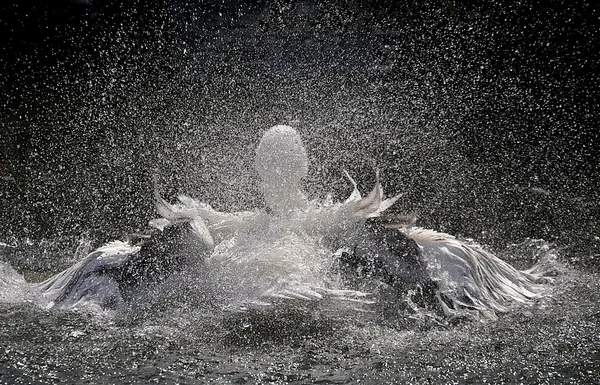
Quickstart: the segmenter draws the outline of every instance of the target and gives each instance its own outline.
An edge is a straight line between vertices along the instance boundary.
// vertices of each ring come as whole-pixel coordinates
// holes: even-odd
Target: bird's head
[[[308,173],[308,158],[299,133],[291,127],[283,125],[279,125],[271,128],[264,134],[256,150],[255,168],[260,178],[267,207],[275,213],[280,213],[296,209],[304,205],[306,200],[301,188],[301,181]]]

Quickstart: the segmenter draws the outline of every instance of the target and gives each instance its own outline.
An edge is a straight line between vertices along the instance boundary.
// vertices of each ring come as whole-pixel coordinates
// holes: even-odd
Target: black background
[[[598,172],[599,28],[599,8],[590,1],[523,1],[519,2],[463,1],[389,2],[353,1],[83,1],[19,2],[0,4],[1,87],[0,188],[1,236],[49,237],[90,232],[101,239],[120,236],[125,232],[143,227],[152,213],[150,175],[157,165],[167,169],[164,158],[178,157],[173,145],[190,135],[184,130],[156,128],[180,118],[173,112],[196,108],[183,102],[195,88],[172,86],[183,79],[193,82],[202,77],[213,91],[244,75],[234,65],[214,65],[213,52],[238,59],[247,45],[267,44],[291,53],[290,60],[300,60],[310,82],[329,63],[301,50],[306,41],[319,41],[327,52],[339,52],[345,59],[336,61],[348,73],[371,71],[373,63],[390,69],[358,77],[367,84],[404,84],[417,79],[424,82],[405,97],[426,105],[417,122],[443,117],[453,148],[477,170],[470,178],[484,178],[488,186],[477,193],[469,190],[473,182],[465,181],[465,190],[434,204],[423,186],[409,196],[418,202],[400,209],[419,210],[425,224],[471,236],[481,236],[481,228],[495,221],[524,220],[518,232],[499,235],[560,238],[563,226],[587,226],[590,233],[597,232]],[[233,91],[232,99],[207,101],[199,114],[209,122],[245,103],[260,106],[260,100],[249,101],[253,86],[243,85]],[[260,131],[275,123],[280,114],[267,112],[247,140],[255,143]],[[236,142],[231,133],[215,128],[200,136],[217,143]],[[94,114],[100,111],[125,124],[96,124]],[[167,184],[195,188],[175,171]],[[103,163],[103,149],[117,141],[115,158]],[[190,71],[189,51],[197,52],[202,70]],[[526,188],[498,195],[496,184]],[[298,96],[290,99],[310,112],[310,101]],[[392,161],[379,151],[373,150],[375,162]],[[349,77],[348,86],[360,89],[359,81]],[[317,179],[334,172],[319,169]],[[282,54],[281,70],[289,68]],[[218,111],[220,104],[228,106],[226,112]],[[239,203],[260,205],[259,200]],[[357,58],[365,51],[368,59]],[[225,209],[239,208],[230,203]],[[327,74],[317,78],[326,82]]]

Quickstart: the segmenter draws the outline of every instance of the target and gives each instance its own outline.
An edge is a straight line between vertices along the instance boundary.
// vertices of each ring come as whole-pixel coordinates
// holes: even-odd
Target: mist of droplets
[[[63,36],[67,43],[52,66],[36,70],[34,78],[14,81],[12,114],[2,123],[9,135],[2,139],[10,160],[4,177],[10,187],[3,195],[2,214],[9,219],[8,234],[51,236],[92,232],[101,239],[121,237],[125,232],[142,229],[153,214],[151,177],[158,174],[161,191],[169,198],[184,192],[225,211],[262,207],[262,201],[252,166],[255,147],[262,132],[275,124],[289,124],[301,132],[312,163],[305,187],[312,198],[345,197],[351,188],[341,172],[347,168],[365,192],[371,188],[376,167],[381,170],[384,187],[389,193],[406,192],[395,210],[416,213],[424,226],[496,242],[511,242],[528,237],[561,238],[569,217],[578,216],[587,226],[595,226],[594,183],[594,134],[588,99],[594,93],[584,83],[597,81],[592,75],[579,76],[578,67],[565,58],[571,32],[585,34],[587,28],[565,24],[564,31],[550,28],[567,16],[533,11],[527,5],[474,10],[427,6],[380,8],[364,4],[341,6],[308,2],[292,5],[281,2],[247,5],[200,6],[182,2],[112,13],[103,20],[103,8]],[[585,46],[574,57],[584,67]],[[556,66],[541,62],[552,51]],[[530,30],[536,41],[526,40]],[[571,17],[584,17],[572,10]]]

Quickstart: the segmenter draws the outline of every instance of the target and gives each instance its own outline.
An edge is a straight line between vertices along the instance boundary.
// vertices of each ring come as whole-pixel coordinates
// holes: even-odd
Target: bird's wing
[[[140,250],[140,246],[132,246],[127,243],[118,241],[113,241],[95,250],[86,257],[69,268],[36,285],[42,294],[49,302],[50,306],[59,305],[71,306],[76,304],[83,298],[94,292],[100,291],[107,296],[111,296],[116,294],[113,290],[103,289],[101,282],[105,283],[105,273],[117,268],[123,264]],[[100,298],[95,299],[101,302]]]
[[[421,249],[421,256],[426,265],[427,272],[432,280],[437,283],[439,289],[438,298],[447,316],[460,315],[461,312],[467,312],[474,310],[484,315],[494,318],[496,312],[506,312],[511,304],[515,302],[524,303],[544,295],[547,288],[543,285],[540,276],[517,270],[512,266],[474,243],[459,240],[450,235],[421,228],[414,228],[408,231],[408,235],[417,242]]]

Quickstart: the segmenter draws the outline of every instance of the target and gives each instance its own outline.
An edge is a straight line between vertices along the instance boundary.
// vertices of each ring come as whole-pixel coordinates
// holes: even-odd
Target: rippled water
[[[600,284],[597,274],[571,266],[557,276],[551,295],[530,305],[517,307],[494,322],[460,322],[446,324],[410,309],[402,298],[396,298],[392,292],[380,294],[377,303],[360,309],[326,301],[281,303],[269,308],[242,313],[226,313],[206,306],[199,293],[181,293],[148,308],[132,306],[117,312],[83,312],[60,310],[45,310],[32,304],[0,304],[0,377],[4,383],[172,383],[191,384],[211,382],[220,383],[546,383],[589,383],[595,381],[600,365]],[[535,245],[528,243],[509,250],[511,255],[526,255]]]

